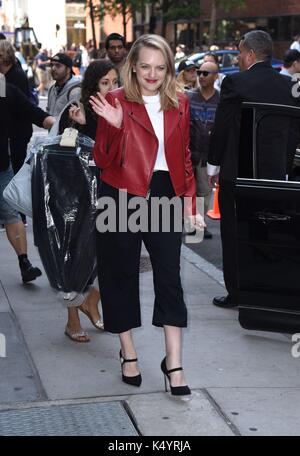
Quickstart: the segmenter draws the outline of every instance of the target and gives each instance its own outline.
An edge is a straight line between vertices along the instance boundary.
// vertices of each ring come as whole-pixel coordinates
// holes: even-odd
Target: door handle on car
[[[292,219],[292,217],[288,215],[282,214],[278,214],[270,212],[258,212],[254,213],[254,218],[255,218],[263,222],[263,223],[272,222],[290,222]]]

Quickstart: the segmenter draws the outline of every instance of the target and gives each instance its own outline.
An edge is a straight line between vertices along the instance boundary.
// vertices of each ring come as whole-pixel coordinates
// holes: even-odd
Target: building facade
[[[245,8],[236,8],[228,12],[218,10],[217,16],[218,20],[217,35],[217,40],[221,43],[232,41],[238,41],[246,32],[257,28],[265,30],[270,33],[274,41],[275,55],[281,59],[283,53],[290,45],[295,35],[300,33],[300,0],[245,0]],[[202,30],[204,37],[208,34],[212,0],[201,0],[203,11],[202,22]]]
[[[274,41],[274,46],[275,56],[281,58],[284,52],[290,45],[295,35],[300,33],[300,0],[245,0],[245,7],[232,9],[229,13],[219,8],[217,10],[217,27],[215,43],[222,47],[232,42],[237,43],[241,37],[248,31],[259,28],[268,31],[271,35]],[[208,43],[212,6],[212,0],[199,0],[203,15],[187,20],[183,18],[169,23],[167,29],[167,40],[175,45],[182,43],[190,50],[199,49],[204,45]],[[155,32],[159,34],[159,27]]]
[[[43,47],[50,49],[55,53],[67,41],[66,30],[66,13],[65,0],[51,0],[51,2],[44,0],[2,0],[2,7],[0,11],[0,29],[13,41],[15,27],[22,27],[26,22],[34,29],[37,39]]]
[[[123,16],[119,14],[113,17],[107,12],[101,20],[97,15],[94,20],[96,41],[97,47],[103,47],[106,38],[109,34],[114,32],[119,34],[124,35]],[[87,41],[93,39],[92,26],[90,14],[90,9],[88,6],[86,9],[86,33]],[[125,17],[127,21],[126,28],[126,41],[130,44],[133,40],[133,23],[132,18]],[[94,7],[98,10],[103,6],[101,0],[92,0]]]
[[[8,38],[14,41],[14,31],[16,27],[21,27],[26,23],[34,29],[37,39],[41,45],[55,53],[64,46],[70,48],[72,44],[79,45],[84,44],[90,39],[92,39],[92,29],[88,5],[90,1],[82,0],[0,0],[0,31],[4,32]],[[95,18],[95,28],[97,47],[104,43],[106,36],[110,33],[117,32],[123,35],[124,31],[122,17],[120,14],[113,18],[109,14],[105,14],[103,19]],[[130,18],[126,27],[127,42],[132,42],[133,38],[133,22]],[[92,0],[94,5],[98,6],[102,3],[98,0]]]

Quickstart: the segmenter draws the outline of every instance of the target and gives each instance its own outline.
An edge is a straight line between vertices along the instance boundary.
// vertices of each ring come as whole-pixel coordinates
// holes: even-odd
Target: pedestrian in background
[[[297,34],[294,38],[294,40],[290,47],[290,49],[293,49],[298,51],[299,53],[300,51],[300,34]]]
[[[195,197],[195,184],[189,149],[189,109],[187,96],[176,91],[176,85],[173,53],[165,40],[158,35],[143,35],[135,41],[128,55],[124,70],[124,87],[110,93],[106,99],[100,94],[91,98],[92,107],[99,116],[94,156],[97,165],[101,170],[100,202],[102,197],[110,197],[115,201],[117,214],[119,209],[119,189],[126,189],[125,197],[129,201],[137,195],[144,199],[150,212],[152,198],[163,197],[170,198],[187,196]],[[182,342],[182,328],[187,326],[187,310],[184,302],[180,276],[180,254],[182,233],[175,230],[173,224],[168,232],[163,232],[160,222],[159,232],[151,232],[151,229],[135,232],[119,229],[97,233],[98,268],[105,329],[110,332],[119,334],[121,348],[119,352],[123,382],[135,386],[140,386],[142,379],[137,363],[137,356],[132,337],[132,329],[141,326],[139,291],[139,266],[142,240],[149,252],[152,265],[155,294],[153,325],[164,328],[166,356],[161,363],[161,370],[170,383],[172,395],[182,396],[191,394],[183,373],[181,356]],[[203,221],[199,216],[196,224],[201,225]]]
[[[73,67],[73,61],[69,56],[63,53],[58,53],[50,59],[51,75],[55,82],[50,88],[48,94],[47,110],[53,117],[58,117],[63,110],[70,101],[79,101],[81,91],[80,87],[81,77],[75,77],[72,67]]]
[[[176,62],[177,59],[178,60],[183,59],[185,56],[185,45],[183,44],[178,44],[180,45],[176,46],[176,52],[174,57]]]
[[[177,78],[177,83],[179,90],[184,91],[199,87],[199,82],[197,76],[197,69],[199,69],[199,66],[194,62],[190,60],[184,60],[182,61],[181,61],[178,67],[178,71],[179,71]]]
[[[10,152],[12,168],[15,175],[20,170],[25,160],[27,152],[27,146],[31,138],[33,132],[31,119],[22,111],[15,110],[13,122],[10,125],[11,129],[10,134]],[[15,50],[12,44],[7,40],[0,40],[0,73],[4,74],[6,82],[18,87],[29,100],[30,94],[29,82],[26,74],[17,60],[15,56]],[[21,214],[22,219],[24,224],[26,224],[26,216]]]
[[[107,36],[105,43],[105,46],[107,57],[114,65],[117,69],[119,73],[119,85],[123,85],[123,72],[126,59],[126,53],[125,40],[123,36],[117,33],[112,33]]]
[[[10,149],[12,165],[14,173],[16,174],[23,164],[26,156],[27,149],[27,145],[32,135],[32,123],[30,119],[22,113],[16,111],[13,124],[11,124],[10,141]],[[29,100],[29,86],[27,77],[20,64],[16,60],[14,46],[7,40],[0,40],[0,73],[4,74],[6,82],[14,85],[19,88]]]
[[[214,123],[216,110],[220,99],[219,92],[215,89],[214,84],[218,77],[219,66],[214,62],[204,62],[201,66],[198,72],[200,86],[196,89],[187,91],[190,103],[190,145],[192,161],[194,168],[195,176],[196,180],[197,196],[204,198],[204,215],[208,211],[212,190],[209,185],[207,173],[207,160],[209,148],[209,139]],[[213,237],[206,227],[204,230],[204,238],[209,239]]]
[[[80,74],[83,76],[86,70],[90,63],[90,59],[87,48],[87,44],[86,46],[80,45],[80,48],[82,57],[82,61],[80,69]]]
[[[46,90],[48,83],[48,70],[47,68],[50,64],[50,59],[48,55],[48,51],[45,47],[42,51],[43,52],[38,53],[35,59],[36,61],[36,73],[38,78],[39,84],[37,88],[39,95],[44,96],[46,95]]]
[[[68,115],[73,122],[72,126],[95,141],[98,117],[92,109],[89,100],[92,95],[96,96],[97,92],[99,92],[105,97],[110,90],[115,90],[118,86],[118,71],[111,61],[104,59],[99,59],[90,63],[85,73],[81,86],[81,108],[75,101],[70,108],[69,106]]]
[[[292,78],[294,74],[299,73],[300,73],[300,52],[295,49],[290,49],[284,54],[283,63],[283,67],[280,73],[280,74],[291,77]]]
[[[31,282],[42,274],[39,268],[33,266],[29,260],[27,254],[27,244],[26,231],[18,213],[7,203],[3,196],[3,191],[13,177],[13,171],[11,167],[9,152],[9,140],[15,121],[16,116],[20,115],[36,125],[49,129],[53,124],[55,119],[45,112],[31,103],[26,96],[15,85],[6,83],[6,97],[0,97],[0,201],[0,224],[4,225],[7,237],[15,252],[18,257],[22,280],[25,283]]]
[[[219,60],[218,55],[212,52],[209,52],[205,54],[203,58],[203,63],[210,62],[215,63],[218,67],[219,69]],[[215,89],[219,91],[220,93],[222,82],[225,76],[223,73],[218,73],[218,76],[215,81],[214,85]]]
[[[111,61],[104,59],[92,61],[85,72],[81,87],[81,94],[80,103],[69,103],[65,108],[59,119],[59,129],[58,134],[62,134],[65,128],[70,127],[74,128],[95,141],[98,117],[92,109],[89,100],[92,95],[96,96],[98,91],[105,97],[109,91],[118,87],[118,73]],[[72,340],[76,342],[87,342],[90,340],[88,334],[82,329],[79,316],[79,310],[85,314],[96,328],[100,330],[104,329],[103,322],[98,307],[98,303],[100,299],[99,287],[98,283],[94,283],[82,304],[78,307],[72,306],[68,307],[68,320],[65,329],[65,334]]]

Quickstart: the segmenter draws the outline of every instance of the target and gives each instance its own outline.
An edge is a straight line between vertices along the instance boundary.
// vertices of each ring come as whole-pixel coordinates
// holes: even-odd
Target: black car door
[[[235,201],[237,236],[238,283],[239,321],[244,328],[289,333],[300,332],[300,181],[294,180],[297,175],[293,168],[293,161],[300,130],[300,108],[278,105],[255,103],[243,103],[239,155],[239,171],[235,186]]]

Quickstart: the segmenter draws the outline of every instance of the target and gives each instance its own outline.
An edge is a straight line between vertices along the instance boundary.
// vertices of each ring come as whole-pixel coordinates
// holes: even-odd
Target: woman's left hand
[[[204,218],[198,213],[199,214],[186,216],[184,222],[186,238],[186,242],[189,243],[198,243],[202,241],[203,239],[204,233],[204,229],[206,226],[205,221],[204,223]]]
[[[72,120],[81,125],[85,125],[86,124],[86,120],[85,115],[82,111],[81,108],[74,105],[71,105],[70,109],[69,110],[69,116]]]
[[[203,217],[199,214],[201,213],[197,213],[196,215],[191,215],[187,217],[188,221],[188,224],[195,229],[203,230],[206,226],[206,224]]]

